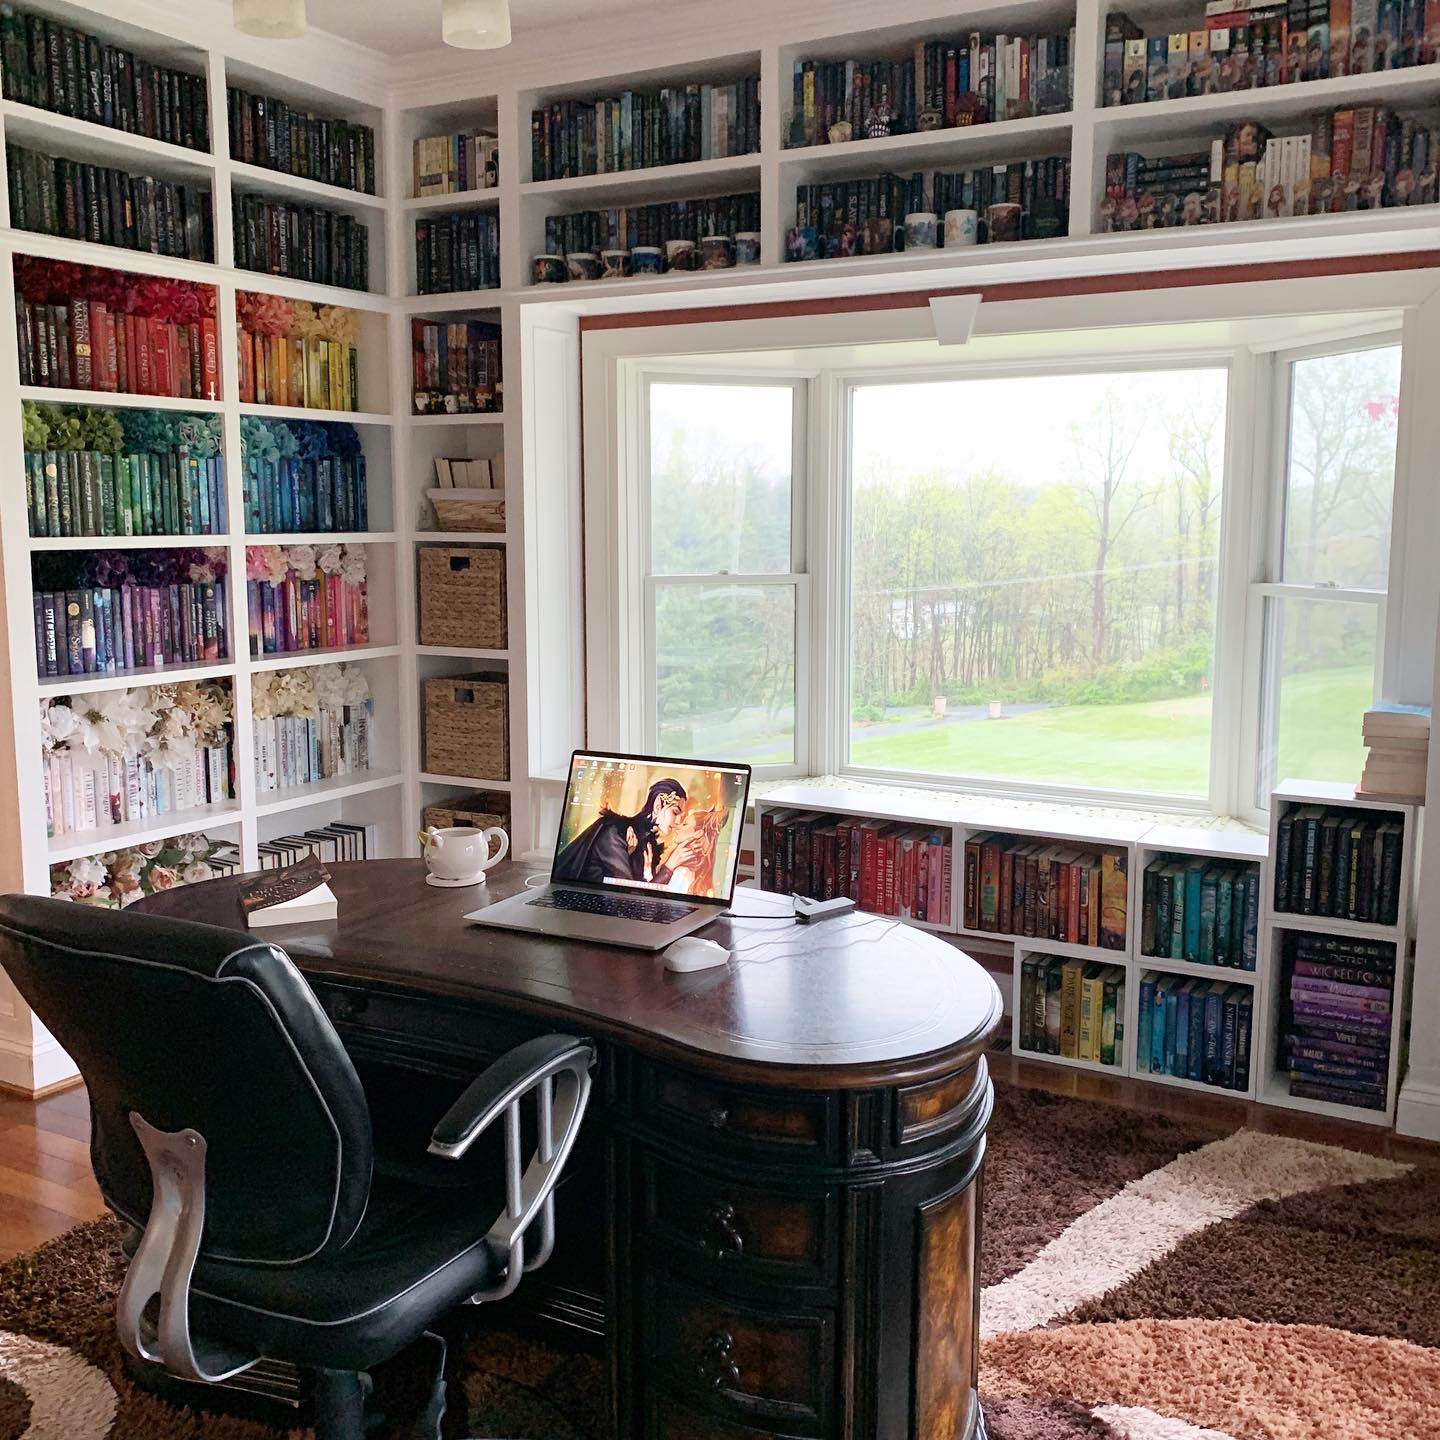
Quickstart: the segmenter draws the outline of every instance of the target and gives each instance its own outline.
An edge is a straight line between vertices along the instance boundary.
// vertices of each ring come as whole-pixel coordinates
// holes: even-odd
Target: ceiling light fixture
[[[511,43],[511,23],[508,0],[444,0],[442,26],[445,44],[462,49],[496,49]]]
[[[233,19],[236,29],[245,34],[270,39],[290,39],[304,35],[307,27],[305,0],[233,0]]]

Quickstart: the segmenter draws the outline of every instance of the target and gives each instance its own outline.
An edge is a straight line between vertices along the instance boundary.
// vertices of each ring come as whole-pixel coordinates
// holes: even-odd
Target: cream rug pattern
[[[983,1257],[981,1390],[992,1440],[1440,1440],[1440,1163],[1410,1166],[1355,1151],[1243,1130],[1227,1133],[1033,1091],[999,1088],[987,1163]],[[274,1440],[285,1431],[166,1403],[134,1386],[121,1366],[112,1313],[122,1269],[115,1226],[101,1220],[0,1268],[0,1440]],[[595,1354],[485,1330],[456,1357],[447,1433],[522,1436],[529,1440],[610,1440],[602,1366]]]

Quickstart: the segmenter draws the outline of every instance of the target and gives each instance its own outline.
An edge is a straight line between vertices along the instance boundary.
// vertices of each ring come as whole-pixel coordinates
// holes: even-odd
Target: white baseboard
[[[33,1094],[78,1077],[78,1068],[56,1040],[47,1035],[43,1041],[33,1043],[16,1037],[0,1036],[0,1085],[16,1090]]]
[[[1396,1117],[1396,1130],[1400,1135],[1440,1142],[1440,1085],[1431,1085],[1408,1079],[1401,1086],[1398,1098]]]

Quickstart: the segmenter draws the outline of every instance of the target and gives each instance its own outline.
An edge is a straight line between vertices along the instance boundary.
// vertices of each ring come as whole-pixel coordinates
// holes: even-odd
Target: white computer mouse
[[[714,941],[693,936],[685,936],[672,943],[663,953],[666,967],[672,971],[681,972],[691,972],[726,964],[731,956],[727,948]]]

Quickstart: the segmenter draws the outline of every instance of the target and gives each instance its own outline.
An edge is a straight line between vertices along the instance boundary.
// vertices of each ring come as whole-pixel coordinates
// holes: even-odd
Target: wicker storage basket
[[[505,552],[498,547],[426,545],[419,547],[419,640],[421,645],[504,650],[507,643]]]
[[[506,513],[504,491],[492,489],[433,488],[426,491],[435,513],[437,526],[440,531],[491,533],[503,532],[506,527]]]
[[[457,797],[425,808],[421,819],[425,828],[446,828],[456,826],[468,826],[480,829],[496,827],[509,831],[510,823],[509,796],[499,792],[480,791]]]
[[[508,679],[504,674],[482,673],[465,676],[432,678],[424,681],[424,765],[428,773],[476,779],[509,780]]]

